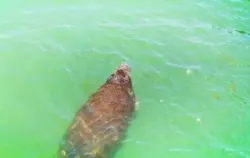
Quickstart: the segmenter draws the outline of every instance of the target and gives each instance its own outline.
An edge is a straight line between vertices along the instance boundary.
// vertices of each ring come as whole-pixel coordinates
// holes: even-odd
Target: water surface
[[[17,2],[11,0],[7,2],[0,2],[0,131],[0,156],[6,158],[50,158],[54,157],[63,134],[77,111],[91,93],[95,91],[121,62],[128,62],[132,68],[133,82],[137,96],[140,102],[140,107],[136,117],[129,129],[127,137],[115,158],[221,158],[250,158],[250,96],[250,6],[250,2],[245,0],[219,1],[201,1],[195,0],[191,2],[182,0],[174,1],[119,1],[73,1],[53,2],[49,1],[37,2],[33,1]]]

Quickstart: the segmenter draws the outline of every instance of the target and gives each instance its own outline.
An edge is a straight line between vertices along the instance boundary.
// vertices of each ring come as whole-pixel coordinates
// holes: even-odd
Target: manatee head
[[[127,84],[131,84],[130,68],[130,66],[129,65],[124,63],[125,64],[122,64],[117,68],[115,72],[113,72],[107,81],[108,83],[113,84],[121,84],[119,85]]]

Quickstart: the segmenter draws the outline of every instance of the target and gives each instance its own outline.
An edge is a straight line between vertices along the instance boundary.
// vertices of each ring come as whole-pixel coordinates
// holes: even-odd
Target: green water
[[[250,158],[250,152],[250,45],[250,2],[246,0],[219,1],[215,0],[207,1],[194,0],[190,1],[178,0],[164,1],[160,0],[150,1],[90,1],[28,1],[18,2],[12,0],[0,3],[0,158],[50,158],[54,157],[63,134],[70,123],[76,112],[88,97],[92,93],[102,84],[113,70],[122,62],[128,62],[132,68],[133,83],[140,106],[137,115],[129,129],[127,137],[115,158]]]

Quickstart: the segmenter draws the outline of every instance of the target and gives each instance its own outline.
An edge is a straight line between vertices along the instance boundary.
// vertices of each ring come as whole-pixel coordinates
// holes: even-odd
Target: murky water
[[[218,1],[213,0],[209,1],[141,1],[135,2],[131,1],[115,2],[109,1],[105,2],[101,1],[71,2],[51,2],[47,1],[39,2],[14,3],[14,1],[0,2],[0,133],[0,157],[9,158],[50,158],[54,157],[63,134],[77,111],[91,93],[95,91],[121,62],[126,61],[131,65],[134,85],[137,97],[140,101],[140,108],[135,119],[129,129],[127,137],[117,154],[116,158],[249,158],[250,154],[250,82],[250,2],[246,0]]]

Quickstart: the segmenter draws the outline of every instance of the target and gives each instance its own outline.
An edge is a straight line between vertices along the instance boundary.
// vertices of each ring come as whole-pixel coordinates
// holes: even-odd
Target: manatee
[[[128,127],[134,114],[135,108],[135,96],[133,88],[132,81],[130,73],[130,66],[127,64],[121,64],[109,77],[106,81],[96,92],[91,95],[83,106],[79,109],[74,118],[72,122],[65,133],[63,140],[59,148],[58,155],[59,158],[112,158],[115,154],[121,144],[121,142],[125,137]]]

